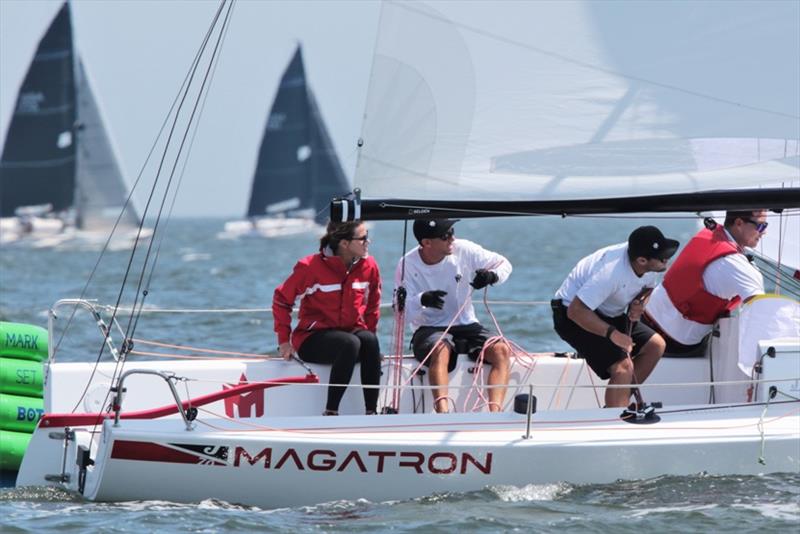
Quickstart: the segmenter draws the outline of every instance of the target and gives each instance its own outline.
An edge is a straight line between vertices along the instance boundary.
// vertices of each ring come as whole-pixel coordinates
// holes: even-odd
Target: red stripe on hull
[[[153,443],[123,440],[117,440],[114,444],[111,455],[111,459],[119,459],[173,463],[199,464],[203,462],[203,458]]]

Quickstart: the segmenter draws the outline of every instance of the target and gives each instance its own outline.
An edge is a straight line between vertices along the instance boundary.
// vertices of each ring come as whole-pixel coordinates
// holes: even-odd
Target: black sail
[[[293,57],[283,75],[265,127],[253,181],[247,217],[260,217],[274,215],[313,216],[322,223],[327,217],[326,209],[332,197],[346,193],[350,189],[347,180],[324,125],[317,106],[306,80],[300,46],[298,46]]]
[[[17,208],[51,203],[53,211],[61,211],[72,207],[75,187],[75,146],[73,129],[76,117],[73,45],[69,6],[65,2],[40,42],[19,92],[0,162],[0,216],[6,217],[13,216]]]

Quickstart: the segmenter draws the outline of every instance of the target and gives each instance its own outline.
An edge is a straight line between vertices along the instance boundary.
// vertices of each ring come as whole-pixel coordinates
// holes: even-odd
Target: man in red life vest
[[[767,226],[767,210],[760,209],[751,211],[728,211],[723,226],[718,225],[713,229],[704,228],[692,238],[667,272],[662,284],[655,289],[645,311],[645,320],[656,330],[663,334],[667,343],[666,353],[685,354],[699,351],[717,319],[726,315],[740,304],[752,297],[764,293],[763,276],[745,256],[744,247],[756,247]]]

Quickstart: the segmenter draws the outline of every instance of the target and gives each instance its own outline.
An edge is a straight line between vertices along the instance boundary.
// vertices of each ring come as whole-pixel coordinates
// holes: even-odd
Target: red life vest
[[[717,319],[738,306],[741,299],[737,296],[729,300],[715,296],[706,290],[703,281],[703,273],[707,266],[715,260],[728,255],[738,253],[739,249],[736,243],[728,240],[723,227],[718,225],[714,230],[703,229],[691,239],[667,273],[662,284],[675,308],[687,319],[703,324],[713,324]]]

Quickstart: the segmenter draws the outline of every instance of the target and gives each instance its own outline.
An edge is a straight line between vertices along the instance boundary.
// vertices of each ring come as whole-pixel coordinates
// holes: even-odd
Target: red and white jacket
[[[378,265],[371,256],[356,261],[349,271],[340,257],[320,252],[303,258],[297,262],[292,273],[274,292],[273,303],[274,329],[280,343],[291,342],[294,349],[298,350],[306,338],[316,331],[334,329],[346,331],[367,330],[375,333],[380,313],[381,281]],[[291,331],[291,312],[298,295],[300,299],[299,321],[295,329]]]
[[[718,226],[714,231],[704,229],[692,238],[666,274],[662,284],[675,308],[686,318],[702,324],[713,324],[721,315],[734,309],[741,301],[739,295],[727,300],[707,292],[703,282],[703,273],[708,265],[719,258],[741,252],[735,242],[729,241],[722,226]]]

